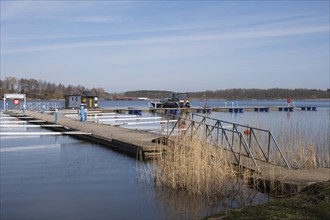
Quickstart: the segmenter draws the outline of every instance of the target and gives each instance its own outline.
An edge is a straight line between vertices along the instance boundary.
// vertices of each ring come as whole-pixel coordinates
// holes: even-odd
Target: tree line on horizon
[[[122,93],[108,93],[101,87],[89,89],[80,85],[76,86],[70,85],[66,86],[62,84],[57,84],[44,81],[43,80],[27,79],[22,78],[18,79],[14,77],[7,77],[3,80],[0,79],[0,96],[2,97],[7,93],[21,93],[26,94],[29,99],[63,99],[66,95],[81,94],[86,93],[99,96],[102,99],[115,99],[120,96],[137,98],[140,97],[145,97],[151,99],[169,98],[173,91],[153,90],[147,90],[129,91]],[[296,89],[270,88],[272,89],[255,89],[233,88],[234,89],[214,90],[210,90],[194,92],[187,92],[190,99],[224,99],[228,100],[247,99],[284,99],[288,98],[299,99],[330,99],[330,89],[325,90],[315,89],[306,89],[302,88]]]
[[[80,85],[76,86],[70,85],[66,86],[60,83],[60,84],[51,83],[46,81],[41,80],[29,79],[23,79],[25,78],[18,79],[14,77],[7,77],[3,80],[0,80],[0,94],[2,98],[5,93],[17,93],[26,94],[29,99],[41,99],[45,100],[54,99],[64,99],[65,95],[82,94],[87,92],[88,93],[99,96],[101,98],[109,98],[109,93],[105,92],[104,88],[95,88],[89,89],[85,87]]]
[[[300,89],[269,88],[271,89],[245,89],[237,88],[235,89],[231,89],[211,91],[195,92],[189,93],[190,97],[201,99],[224,99],[228,100],[247,99],[267,100],[274,99],[285,99],[289,98],[296,99],[330,99],[330,90],[310,89],[298,88]]]
[[[296,89],[285,89],[281,88],[261,89],[254,89],[232,88],[234,89],[216,90],[211,90],[195,92],[187,92],[189,99],[198,99],[202,100],[207,99],[222,99],[226,100],[253,99],[261,100],[282,99],[292,98],[293,99],[330,99],[330,89],[326,90],[308,89],[302,89],[304,88]],[[133,91],[125,92],[124,95],[132,97],[147,97],[152,99],[168,97],[174,92],[166,91],[140,90],[142,91]]]

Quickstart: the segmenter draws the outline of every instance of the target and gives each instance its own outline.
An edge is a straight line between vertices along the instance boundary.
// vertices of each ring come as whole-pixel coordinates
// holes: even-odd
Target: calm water
[[[234,196],[212,205],[201,198],[193,198],[186,194],[167,190],[156,189],[151,182],[140,179],[140,172],[141,164],[137,164],[136,160],[98,145],[92,144],[65,136],[37,136],[33,137],[15,136],[1,136],[0,151],[0,219],[158,219],[184,219],[199,218],[225,208],[236,207],[252,203],[260,203],[268,200],[268,196],[245,189],[245,194],[249,195],[246,199],[239,201]],[[318,106],[317,112],[307,111],[258,113],[252,112],[246,112],[239,114],[219,112],[210,115],[220,119],[274,130],[275,134],[279,130],[288,131],[292,128],[302,127],[316,139],[323,139],[325,144],[329,147],[329,101],[311,100],[313,101],[295,101],[295,105]],[[148,107],[148,102],[142,101],[102,101],[102,108],[129,107]],[[264,106],[285,105],[284,101],[239,101],[238,106]],[[209,100],[206,105],[222,107],[233,104],[229,101]],[[29,128],[9,129],[1,128],[1,132],[12,131],[45,131],[38,128]],[[192,106],[202,106],[204,101],[192,101]]]
[[[1,136],[0,159],[0,172],[1,176],[0,183],[0,219],[171,219],[175,218],[182,219],[198,218],[222,209],[226,207],[235,207],[252,203],[260,203],[268,200],[268,196],[246,189],[248,195],[246,199],[238,201],[234,196],[226,199],[226,205],[220,204],[210,205],[201,198],[193,198],[186,194],[167,190],[155,189],[152,183],[140,179],[141,164],[137,164],[136,160],[103,147],[75,139],[68,136],[35,136],[31,137],[17,136]],[[37,131],[45,131],[38,128],[25,128],[11,129],[1,128],[1,132],[14,131],[18,132]]]

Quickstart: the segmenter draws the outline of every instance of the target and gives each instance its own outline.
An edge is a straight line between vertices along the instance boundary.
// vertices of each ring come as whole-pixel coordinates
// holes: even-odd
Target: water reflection
[[[162,213],[160,213],[160,216],[166,216],[167,219],[193,219],[200,218],[207,215],[231,208],[237,208],[242,207],[247,205],[258,204],[266,202],[272,198],[267,195],[258,192],[245,186],[241,180],[237,179],[236,181],[232,182],[228,185],[227,190],[223,191],[221,195],[216,195],[208,197],[200,195],[193,195],[186,192],[182,190],[174,190],[170,188],[159,187],[155,186],[154,188],[156,196],[158,206],[161,207]]]
[[[226,181],[222,183],[221,191],[213,191],[213,194],[199,194],[193,193],[184,189],[174,189],[170,187],[159,185],[154,181],[154,177],[153,175],[156,171],[153,166],[156,166],[153,161],[143,162],[137,162],[137,168],[139,175],[139,181],[146,183],[150,186],[148,190],[150,197],[155,197],[157,205],[157,209],[159,212],[159,218],[174,219],[197,219],[226,209],[243,207],[249,205],[264,203],[272,199],[268,194],[262,193],[251,188],[250,185],[249,178],[245,179],[235,176],[226,179]]]
[[[294,113],[288,112],[287,112],[287,120],[290,121],[291,115]]]
[[[227,207],[238,207],[244,204],[236,199],[243,196],[238,191],[232,198],[228,195],[224,197],[229,201],[219,200],[213,200],[187,194],[181,191],[174,191],[167,189],[155,188],[151,181],[139,181],[140,173],[136,171],[136,160],[100,146],[77,140],[67,136],[46,136],[33,138],[7,139],[1,136],[0,153],[0,190],[1,198],[0,202],[1,208],[0,213],[2,219],[137,219],[185,219],[200,218]],[[254,199],[251,191],[252,197],[246,203],[263,202],[259,194]]]

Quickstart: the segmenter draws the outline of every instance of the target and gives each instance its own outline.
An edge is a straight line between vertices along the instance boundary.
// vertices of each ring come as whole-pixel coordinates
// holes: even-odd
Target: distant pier
[[[225,112],[234,113],[255,112],[266,112],[275,111],[292,112],[296,110],[309,111],[316,111],[318,107],[312,106],[301,106],[297,107],[283,106],[246,106],[244,107],[202,107],[180,108],[126,108],[106,109],[105,111],[109,112],[124,113],[140,115],[144,112],[150,112],[162,114],[171,114],[176,115],[182,112],[210,114],[212,112]]]

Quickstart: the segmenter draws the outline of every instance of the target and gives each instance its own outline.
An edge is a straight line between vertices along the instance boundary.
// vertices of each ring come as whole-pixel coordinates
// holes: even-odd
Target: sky
[[[329,55],[329,0],[317,1],[181,1],[55,1],[49,0],[29,1],[1,0],[1,80],[10,77],[44,80],[57,84],[72,85],[80,85],[90,88],[102,87],[108,92],[121,92],[135,90],[166,90],[180,92],[187,92],[236,88],[291,88],[326,89],[330,88]]]

